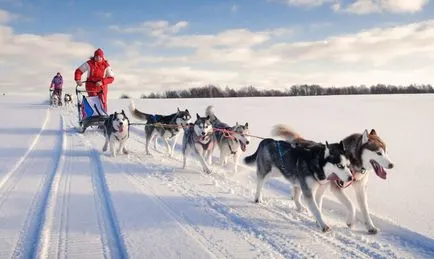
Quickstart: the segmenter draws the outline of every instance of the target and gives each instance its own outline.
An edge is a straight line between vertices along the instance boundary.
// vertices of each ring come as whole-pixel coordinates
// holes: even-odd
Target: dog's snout
[[[123,122],[119,122],[119,125],[123,125]]]
[[[248,141],[246,141],[247,146],[250,142]]]
[[[203,135],[205,135],[205,132],[200,133]]]
[[[388,165],[388,169],[390,169],[394,168],[394,164],[392,163],[391,163]]]
[[[348,176],[348,181],[352,181],[353,179],[353,177],[352,176]]]

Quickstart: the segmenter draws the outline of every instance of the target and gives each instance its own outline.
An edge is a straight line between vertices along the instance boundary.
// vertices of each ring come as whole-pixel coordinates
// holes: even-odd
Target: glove
[[[76,84],[79,86],[82,86],[82,84],[81,80],[76,80]]]

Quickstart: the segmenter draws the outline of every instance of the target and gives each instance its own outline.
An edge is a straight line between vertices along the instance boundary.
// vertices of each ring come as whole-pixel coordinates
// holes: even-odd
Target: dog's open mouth
[[[240,146],[242,151],[245,152],[246,150],[246,144],[245,144],[241,142],[240,141]]]
[[[119,130],[117,131],[122,132],[124,131],[124,126],[123,125],[119,125]]]
[[[327,180],[334,181],[341,181],[341,179],[334,173],[330,174],[327,178]]]
[[[377,162],[374,160],[370,160],[370,162],[375,172],[380,178],[385,179],[386,179],[387,175],[387,173],[383,167]]]

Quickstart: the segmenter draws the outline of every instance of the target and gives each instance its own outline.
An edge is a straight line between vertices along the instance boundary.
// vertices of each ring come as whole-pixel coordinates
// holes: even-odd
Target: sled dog
[[[263,185],[272,172],[272,168],[277,168],[279,173],[293,185],[294,189],[294,200],[298,211],[303,211],[304,207],[301,203],[301,195],[303,194],[306,199],[307,204],[310,211],[314,216],[322,231],[327,232],[331,228],[326,224],[313,196],[320,185],[326,183],[331,180],[339,180],[346,182],[352,180],[352,176],[349,166],[350,162],[345,156],[342,142],[338,143],[328,144],[317,143],[309,140],[304,140],[299,143],[289,143],[285,141],[268,138],[261,141],[256,151],[253,155],[244,158],[245,164],[252,164],[256,162],[257,172],[257,186],[255,202],[262,202],[262,197],[261,192]]]
[[[169,115],[165,115],[151,114],[145,113],[136,109],[134,102],[131,102],[130,111],[133,117],[142,120],[146,120],[145,130],[146,144],[146,154],[150,155],[149,149],[149,145],[152,140],[154,140],[154,148],[157,149],[157,136],[162,137],[166,145],[169,156],[173,156],[174,150],[179,134],[184,127],[190,122],[191,116],[188,110],[183,111],[178,108],[177,112]],[[171,147],[168,141],[170,138],[173,142]]]
[[[212,162],[212,156],[214,149],[215,141],[215,137],[213,133],[213,127],[208,116],[206,117],[201,117],[197,113],[197,118],[195,122],[185,129],[183,139],[182,145],[183,163],[183,168],[186,168],[187,158],[188,155],[193,152],[196,156],[202,165],[203,169],[207,174],[211,173],[210,166]]]
[[[320,210],[322,207],[322,200],[324,192],[329,185],[333,193],[348,210],[346,224],[351,228],[355,222],[356,211],[352,202],[346,194],[344,189],[350,185],[354,188],[357,200],[364,219],[365,226],[370,234],[376,234],[379,230],[374,224],[370,216],[368,207],[367,194],[368,171],[374,171],[381,179],[386,179],[387,175],[385,168],[392,169],[394,166],[386,151],[386,145],[373,128],[369,134],[366,129],[362,134],[355,133],[345,137],[342,141],[345,151],[349,157],[351,165],[350,166],[353,177],[352,181],[345,183],[339,180],[330,182],[319,187],[316,196]],[[295,139],[290,136],[283,126],[276,130],[278,136],[286,137],[289,142],[294,142]]]
[[[238,169],[239,159],[241,155],[241,152],[245,152],[247,146],[250,142],[249,131],[247,122],[243,125],[236,122],[236,126],[229,126],[228,124],[221,121],[217,118],[214,112],[213,106],[207,106],[205,114],[210,117],[210,121],[214,129],[214,133],[217,145],[219,149],[220,153],[219,159],[222,166],[227,164],[228,158],[232,156],[234,165],[233,173],[237,173]]]
[[[109,146],[111,155],[115,158],[117,154],[127,154],[128,152],[126,148],[126,143],[129,137],[129,120],[125,113],[123,109],[121,113],[116,112],[110,115],[105,121],[103,125],[104,135],[106,140],[102,150],[103,152],[107,151],[107,147]],[[118,145],[118,149],[116,151],[116,144]]]

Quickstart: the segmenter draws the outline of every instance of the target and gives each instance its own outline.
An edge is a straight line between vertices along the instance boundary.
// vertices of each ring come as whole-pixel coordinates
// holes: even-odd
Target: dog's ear
[[[344,144],[343,146],[343,141],[340,141],[339,143],[339,147],[344,151],[345,151]]]
[[[186,108],[185,112],[189,114],[188,108],[187,110]]]
[[[245,123],[245,128],[248,129],[248,122]]]
[[[375,129],[371,129],[371,132],[368,134],[372,135],[376,135],[376,133]]]
[[[125,113],[123,109],[122,108],[122,112],[121,112],[125,117]]]
[[[325,149],[324,158],[328,157],[330,154],[329,145],[327,141],[326,140],[326,145]]]
[[[366,129],[365,130],[362,135],[362,144],[364,144],[368,142],[369,141],[368,132]]]
[[[235,127],[239,126],[239,124],[237,120]]]
[[[206,117],[206,120],[210,120],[210,116],[208,114]]]
[[[198,113],[195,115],[197,115],[197,119],[200,119],[200,117]]]

